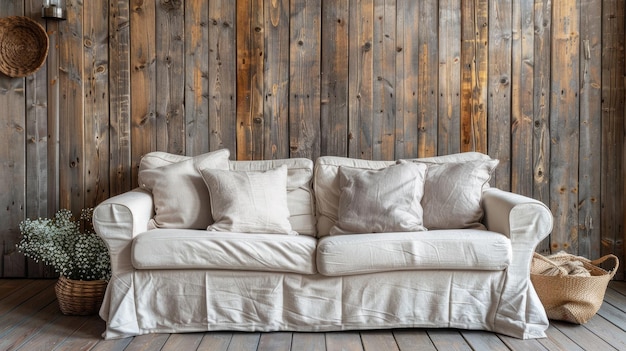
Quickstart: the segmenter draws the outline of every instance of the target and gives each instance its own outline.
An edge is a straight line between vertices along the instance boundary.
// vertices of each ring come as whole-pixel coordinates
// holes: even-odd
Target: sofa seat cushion
[[[501,234],[489,231],[470,229],[459,229],[457,230],[440,230],[421,232],[387,233],[327,236],[319,240],[317,255],[317,268],[320,273],[327,276],[337,276],[401,270],[444,270],[448,269],[463,270],[505,270],[511,262],[512,254],[510,239]]]
[[[268,234],[254,234],[175,229],[154,229],[138,235],[133,241],[131,258],[133,266],[137,269],[215,269],[261,271],[286,272],[304,274],[316,274],[315,256],[317,240],[310,236],[295,236]]]

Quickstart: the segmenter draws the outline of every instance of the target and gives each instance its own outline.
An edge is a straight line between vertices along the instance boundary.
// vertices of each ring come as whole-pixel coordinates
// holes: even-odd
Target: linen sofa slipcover
[[[403,161],[428,164],[424,188],[424,222],[429,231],[328,235],[338,221],[341,192],[337,175],[341,167],[376,170],[397,164],[391,161],[369,161],[335,157],[321,157],[316,160],[298,159],[263,161],[229,161],[230,171],[262,172],[285,165],[288,169],[286,188],[290,227],[301,235],[212,232],[201,229],[164,228],[154,225],[157,212],[153,191],[139,188],[104,201],[94,210],[94,228],[107,244],[111,256],[112,273],[100,314],[106,322],[105,339],[153,333],[193,332],[219,330],[246,331],[320,331],[391,328],[434,327],[487,330],[519,338],[542,338],[549,322],[529,279],[529,266],[535,246],[552,230],[552,214],[540,201],[489,187],[472,169],[493,163],[488,156],[476,152],[438,157]],[[468,198],[450,201],[450,213],[432,213],[438,196],[451,189],[447,180],[436,177],[450,176],[472,162],[471,170],[461,170],[462,178],[456,181]],[[152,152],[145,157],[139,169],[154,168],[157,172],[170,172],[159,168],[192,158]],[[457,216],[448,220],[459,228],[445,228],[445,219],[458,209],[456,203],[478,201],[480,218]],[[481,186],[471,195],[470,190],[461,188],[473,182]],[[191,162],[207,163],[200,155]],[[446,189],[433,189],[428,186],[440,186]]]

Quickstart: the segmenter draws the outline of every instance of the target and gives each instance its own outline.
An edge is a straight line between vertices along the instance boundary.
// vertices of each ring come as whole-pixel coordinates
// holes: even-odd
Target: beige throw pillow
[[[424,210],[424,224],[429,230],[438,229],[459,229],[464,228],[485,229],[481,222],[483,211],[481,205],[483,187],[488,186],[488,182],[499,161],[494,159],[454,163],[429,164],[425,181],[424,194],[422,201],[422,206]]]
[[[414,163],[404,163],[377,170],[368,170],[341,166],[338,171],[340,192],[338,219],[329,234],[402,232],[427,230],[423,225],[423,211],[420,202],[423,196],[426,165]]]
[[[168,158],[176,162],[163,162],[155,164],[166,164],[163,166],[154,168],[144,167],[139,172],[138,178],[140,187],[153,193],[155,215],[149,224],[149,228],[171,228],[204,229],[213,222],[211,215],[209,194],[201,176],[197,169],[199,167],[229,170],[229,152],[226,148],[218,151],[211,152],[191,158],[182,156]],[[162,156],[172,155],[159,152],[158,156],[149,154],[145,157],[156,160],[163,160]]]
[[[287,205],[287,166],[283,165],[277,168],[262,172],[251,172],[225,171],[210,169],[199,169],[210,193],[212,215],[215,222],[206,228],[210,231],[249,233],[297,234],[292,228],[289,220],[290,214]]]

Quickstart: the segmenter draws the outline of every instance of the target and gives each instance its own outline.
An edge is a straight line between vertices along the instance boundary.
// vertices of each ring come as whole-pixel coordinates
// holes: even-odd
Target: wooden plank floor
[[[108,341],[102,340],[100,336],[106,326],[98,316],[81,317],[61,315],[54,293],[54,280],[0,279],[0,350],[128,350],[171,350],[176,351],[199,350],[225,351],[230,350],[286,350],[303,351],[326,350],[359,350],[388,351],[401,350],[569,350],[626,350],[626,282],[611,282],[601,309],[593,319],[583,326],[553,321],[547,332],[548,338],[532,340],[520,340],[488,332],[445,329],[411,329],[353,332],[309,333],[240,333],[218,332],[183,334],[155,334]]]

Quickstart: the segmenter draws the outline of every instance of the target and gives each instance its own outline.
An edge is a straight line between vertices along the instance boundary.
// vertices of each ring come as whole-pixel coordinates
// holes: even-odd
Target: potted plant
[[[75,220],[70,210],[60,209],[53,218],[26,219],[20,223],[19,227],[21,234],[20,240],[17,246],[18,250],[36,261],[51,265],[60,276],[55,288],[61,311],[65,314],[74,315],[86,315],[96,313],[101,305],[105,289],[111,274],[109,253],[103,240],[93,231],[92,222],[93,208],[82,209],[80,220]]]

